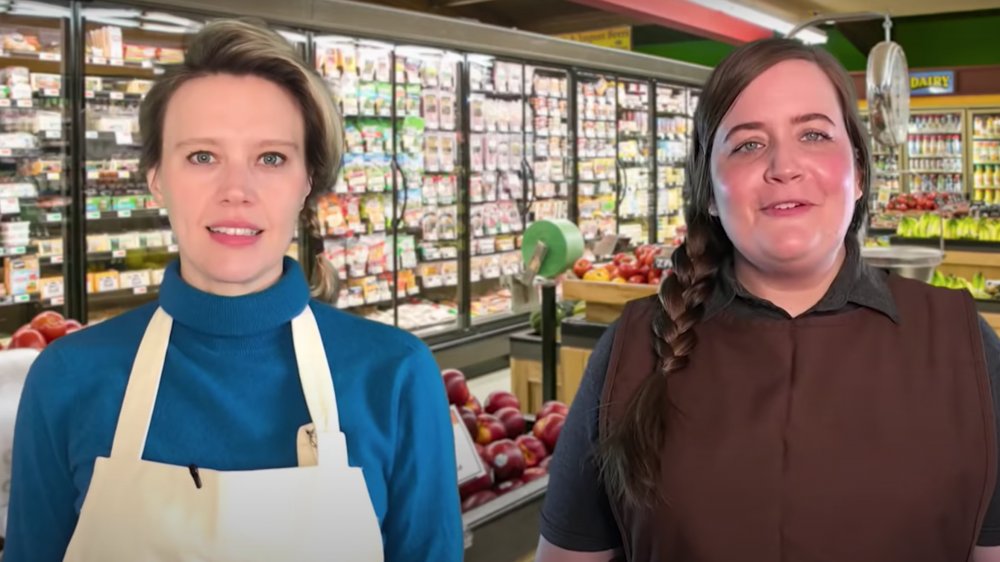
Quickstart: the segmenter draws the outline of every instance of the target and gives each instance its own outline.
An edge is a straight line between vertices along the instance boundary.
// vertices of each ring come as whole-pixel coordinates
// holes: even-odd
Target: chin
[[[244,255],[226,256],[211,255],[202,257],[197,266],[210,281],[217,284],[238,285],[252,285],[263,276],[276,267],[280,268],[284,254],[274,259],[263,260],[259,256]]]

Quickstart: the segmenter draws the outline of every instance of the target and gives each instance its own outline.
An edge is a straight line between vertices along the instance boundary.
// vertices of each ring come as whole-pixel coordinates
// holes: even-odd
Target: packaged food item
[[[9,257],[4,260],[4,284],[9,295],[15,295],[36,294],[39,290],[39,281],[40,277],[38,256],[27,256]]]
[[[109,270],[102,272],[95,272],[93,276],[93,283],[92,292],[99,293],[117,290],[120,288],[119,279],[119,272],[114,270]]]
[[[135,270],[131,271],[124,271],[119,274],[119,283],[121,289],[132,289],[138,287],[147,287],[152,284],[151,274],[149,270]]]
[[[442,282],[444,286],[458,286],[458,265],[456,261],[448,261],[446,262],[442,262],[441,267]]]
[[[64,286],[64,279],[60,276],[53,277],[46,277],[39,279],[38,283],[39,287],[39,295],[41,299],[46,300],[57,298],[64,297],[65,293]]]

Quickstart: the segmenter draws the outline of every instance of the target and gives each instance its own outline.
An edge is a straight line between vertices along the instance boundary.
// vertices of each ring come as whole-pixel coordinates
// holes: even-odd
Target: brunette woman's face
[[[161,162],[148,173],[149,188],[160,204],[168,208],[171,225],[178,239],[182,278],[200,290],[232,297],[260,291],[277,281],[310,186],[305,157],[305,123],[296,100],[283,87],[261,77],[218,74],[193,79],[180,86],[169,101],[164,119]]]
[[[714,209],[736,250],[758,270],[793,275],[809,275],[831,264],[842,247],[857,201],[862,194],[854,151],[836,91],[830,80],[818,66],[808,61],[788,60],[774,65],[754,79],[737,98],[718,128],[711,157]]]

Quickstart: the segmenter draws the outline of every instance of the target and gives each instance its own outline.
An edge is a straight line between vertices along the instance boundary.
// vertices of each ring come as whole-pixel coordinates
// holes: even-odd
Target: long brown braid
[[[670,408],[669,381],[686,367],[697,340],[695,329],[703,318],[705,305],[715,288],[716,278],[722,260],[734,250],[718,218],[709,212],[713,199],[711,156],[717,130],[739,94],[757,77],[773,65],[788,60],[803,60],[814,63],[823,70],[835,88],[855,155],[862,195],[856,205],[847,236],[855,236],[865,220],[870,189],[870,154],[867,135],[856,109],[856,95],[852,80],[838,61],[825,51],[785,39],[769,39],[744,45],[735,51],[715,69],[707,82],[694,116],[694,128],[684,190],[685,218],[688,228],[687,239],[674,251],[672,273],[662,281],[658,294],[662,311],[653,321],[654,349],[658,359],[658,371],[646,378],[630,399],[622,417],[611,425],[598,450],[597,458],[610,500],[627,508],[644,509],[668,500],[660,495],[662,449],[667,432],[667,421]]]

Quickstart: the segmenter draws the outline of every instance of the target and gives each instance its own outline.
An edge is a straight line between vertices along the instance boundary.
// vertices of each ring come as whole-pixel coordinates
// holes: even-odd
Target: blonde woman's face
[[[295,231],[299,214],[310,189],[305,157],[305,127],[302,113],[292,95],[276,84],[260,77],[219,74],[190,80],[178,88],[168,103],[164,120],[161,159],[157,167],[150,170],[147,178],[153,196],[167,209],[179,246],[182,276],[190,285],[210,293],[233,296],[258,292],[273,284],[282,275],[283,259]]]

